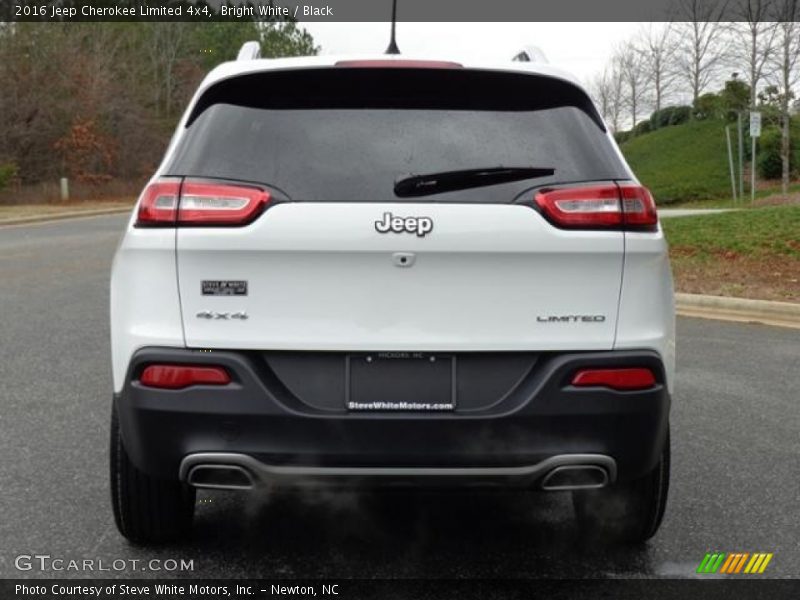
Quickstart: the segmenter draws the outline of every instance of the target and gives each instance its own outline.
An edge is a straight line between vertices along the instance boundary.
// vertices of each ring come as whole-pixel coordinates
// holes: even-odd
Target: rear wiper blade
[[[496,167],[460,170],[402,177],[395,182],[394,189],[395,195],[399,197],[416,197],[492,185],[521,180],[552,176],[555,172],[555,168],[521,167],[502,167]]]

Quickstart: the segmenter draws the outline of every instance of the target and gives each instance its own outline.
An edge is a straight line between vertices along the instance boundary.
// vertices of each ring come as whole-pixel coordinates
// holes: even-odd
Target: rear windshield
[[[394,193],[395,182],[409,176],[473,169],[531,167],[555,169],[553,175],[470,189],[437,193],[418,199],[441,202],[513,202],[523,191],[544,185],[627,178],[625,170],[611,146],[595,109],[584,93],[571,84],[549,77],[468,70],[330,68],[266,73],[238,77],[212,86],[198,102],[167,171],[167,175],[218,178],[268,185],[291,201],[403,201]]]

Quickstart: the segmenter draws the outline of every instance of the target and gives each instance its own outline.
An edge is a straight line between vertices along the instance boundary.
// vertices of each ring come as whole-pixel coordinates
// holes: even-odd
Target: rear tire
[[[172,480],[154,478],[139,470],[129,459],[120,432],[117,412],[115,404],[112,410],[110,449],[110,483],[113,509],[116,525],[121,534],[132,542],[139,544],[159,543],[178,540],[187,536],[191,530],[196,494],[194,488],[181,483],[178,479]]]
[[[670,469],[670,438],[668,430],[659,462],[654,469],[639,479],[615,485],[605,489],[577,491],[573,493],[573,502],[578,522],[582,532],[593,538],[617,542],[643,543],[656,533],[663,519],[668,493]]]

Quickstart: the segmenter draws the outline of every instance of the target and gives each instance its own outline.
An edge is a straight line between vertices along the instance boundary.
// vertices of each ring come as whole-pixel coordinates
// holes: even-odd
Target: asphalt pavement
[[[800,577],[800,394],[800,331],[688,318],[678,320],[678,374],[672,413],[673,471],[665,522],[654,540],[641,547],[588,546],[578,535],[567,494],[453,493],[285,493],[271,497],[225,492],[199,494],[194,538],[189,542],[155,549],[131,546],[115,530],[109,501],[107,454],[111,390],[108,323],[108,281],[112,256],[127,217],[108,216],[0,229],[0,496],[0,577],[377,577],[662,577],[691,578],[706,551],[775,553],[766,574],[775,577]],[[36,562],[28,572],[14,567],[19,555],[48,555],[53,558],[126,566],[103,572],[42,570]],[[192,561],[192,571],[148,571],[152,559]]]

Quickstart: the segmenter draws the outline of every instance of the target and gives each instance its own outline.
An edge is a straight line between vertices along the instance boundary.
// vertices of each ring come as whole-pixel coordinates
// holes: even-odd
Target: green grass
[[[749,191],[745,191],[745,199],[739,199],[735,201],[729,197],[723,198],[716,198],[701,200],[678,201],[667,206],[670,208],[712,209],[715,208],[726,208],[749,209],[754,207],[751,203],[751,197]],[[782,194],[780,184],[763,189],[757,190],[755,196],[756,200]],[[791,184],[788,189],[789,193],[793,193],[800,192],[800,184]]]
[[[652,192],[658,203],[662,205],[683,201],[729,198],[731,194],[729,169],[725,136],[725,122],[713,120],[693,122],[667,127],[634,138],[621,145],[622,151],[637,176]]]
[[[693,257],[702,259],[732,252],[738,255],[758,258],[770,255],[778,255],[800,257],[800,206],[796,205],[756,208],[750,210],[716,214],[666,219],[661,222],[672,251],[679,255],[688,253]]]

